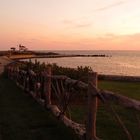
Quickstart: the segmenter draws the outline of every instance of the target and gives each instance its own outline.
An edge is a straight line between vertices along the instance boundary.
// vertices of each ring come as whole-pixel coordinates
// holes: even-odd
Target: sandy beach
[[[0,59],[0,74],[3,73],[4,69],[4,68],[8,63],[12,62],[12,60],[5,56],[1,56]]]

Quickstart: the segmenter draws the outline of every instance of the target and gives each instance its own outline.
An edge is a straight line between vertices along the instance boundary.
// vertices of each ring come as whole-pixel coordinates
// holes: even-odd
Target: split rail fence
[[[46,70],[39,73],[36,73],[32,70],[25,71],[20,69],[14,64],[9,64],[5,69],[9,78],[16,82],[16,84],[22,88],[22,89],[31,94],[34,99],[44,107],[51,111],[54,115],[66,125],[74,130],[76,134],[78,134],[81,139],[88,140],[100,140],[97,136],[96,129],[96,116],[98,108],[98,100],[104,104],[105,107],[106,105],[107,110],[111,112],[114,117],[117,121],[119,125],[122,129],[126,136],[128,140],[132,140],[133,139],[131,135],[121,119],[108,102],[111,101],[115,102],[118,104],[127,108],[131,108],[135,110],[140,111],[140,102],[138,101],[109,91],[103,90],[98,89],[97,84],[98,80],[98,75],[94,72],[89,74],[88,80],[88,84],[85,83],[78,80],[74,80],[66,76],[58,75],[52,75],[51,71],[51,67],[48,67]],[[79,89],[86,92],[85,95],[87,95],[87,114],[85,124],[80,124],[73,121],[67,114],[71,100],[72,92],[74,92]],[[137,119],[138,122],[140,127],[140,120],[138,116]]]

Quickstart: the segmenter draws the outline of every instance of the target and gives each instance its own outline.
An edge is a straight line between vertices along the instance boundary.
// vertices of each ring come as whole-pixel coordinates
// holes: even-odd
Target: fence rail
[[[97,137],[96,130],[96,116],[98,108],[98,101],[99,99],[114,116],[118,123],[119,124],[126,135],[128,140],[132,140],[132,137],[128,130],[121,119],[108,102],[111,101],[115,102],[118,104],[127,108],[131,108],[140,111],[140,101],[135,100],[109,91],[103,90],[98,89],[97,85],[98,81],[98,77],[97,73],[94,72],[89,74],[88,80],[88,84],[78,80],[74,80],[66,76],[62,75],[52,75],[51,71],[51,67],[48,67],[46,70],[39,73],[35,73],[35,72],[31,70],[25,71],[20,69],[14,64],[9,64],[5,69],[9,78],[16,82],[16,84],[22,88],[22,89],[31,94],[34,99],[43,106],[48,109],[60,120],[67,126],[71,128],[79,135],[81,139],[92,140],[98,140],[99,138]],[[77,90],[81,90],[85,92],[85,95],[87,95],[87,112],[86,123],[84,124],[80,124],[73,121],[67,114],[71,100],[71,98],[72,94],[76,92]],[[139,118],[138,121],[140,122]]]

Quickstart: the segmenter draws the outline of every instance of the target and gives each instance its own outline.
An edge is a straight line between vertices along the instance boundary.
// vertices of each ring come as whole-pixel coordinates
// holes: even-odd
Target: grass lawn
[[[72,131],[64,126],[46,110],[36,103],[31,97],[24,93],[21,89],[17,88],[13,82],[1,76],[0,79],[0,140],[39,140],[76,140],[78,139]],[[123,131],[114,119],[112,114],[108,112],[105,108],[103,104],[99,103],[99,107],[97,115],[97,134],[101,139],[106,140],[128,140],[123,132]],[[140,100],[140,83],[122,82],[103,81],[99,81],[99,88],[113,91],[135,99]],[[140,127],[136,119],[135,114],[137,114],[140,119],[140,113],[136,112],[136,111],[120,107],[121,106],[112,104],[113,107],[120,116],[123,121],[130,132],[134,140],[140,140],[140,132],[139,134]],[[85,114],[86,110],[86,106],[79,105],[75,105],[72,109],[71,116],[72,114],[72,119],[85,123],[86,118]]]
[[[97,116],[97,136],[102,139],[105,140],[127,140],[127,138],[123,131],[123,129],[121,128],[113,117],[113,114],[108,111],[108,107],[107,109],[104,105],[105,104],[99,103],[99,106]],[[140,100],[140,83],[136,82],[125,82],[107,81],[99,81],[98,86],[101,90],[102,89],[113,91],[119,94],[121,94],[135,99]],[[136,113],[140,120],[140,112],[136,112],[135,110],[128,109],[121,106],[110,103],[112,107],[113,107],[120,117],[131,134],[133,139],[136,140],[140,140],[140,132],[139,134],[140,128],[140,124],[139,124],[137,119],[136,118]],[[80,122],[85,122],[86,106],[73,106],[72,109],[72,113],[73,119],[74,119]],[[85,116],[83,117],[80,116]]]
[[[98,115],[97,118],[98,129],[97,129],[99,133],[98,135],[104,137],[104,140],[123,140],[127,139],[124,134],[122,130],[117,124],[113,119],[111,114],[107,112],[104,106],[102,104],[99,109]],[[100,89],[104,89],[116,92],[116,93],[124,95],[137,100],[140,100],[140,82],[128,82],[104,81],[100,81],[99,83],[99,87]],[[140,132],[139,134],[140,127],[140,123],[139,125],[137,118],[136,120],[136,115],[140,118],[140,112],[138,112],[134,110],[124,108],[118,105],[116,105],[112,104],[113,107],[119,115],[122,120],[132,136],[133,139],[135,140],[139,140],[140,138]],[[107,134],[107,139],[106,137]],[[104,133],[101,133],[102,132]]]
[[[31,97],[27,95],[20,89],[11,81],[1,76],[0,79],[0,140],[67,140],[76,140],[78,139],[72,131],[63,125],[46,110],[44,109],[34,101]]]
[[[119,94],[121,94],[125,96],[127,96],[134,99],[140,100],[140,82],[126,82],[110,81],[99,81],[99,83],[98,87],[101,89],[103,89],[113,91]]]

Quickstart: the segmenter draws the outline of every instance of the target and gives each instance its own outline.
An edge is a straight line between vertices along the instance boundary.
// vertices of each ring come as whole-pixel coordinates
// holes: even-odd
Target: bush
[[[88,74],[91,72],[92,72],[92,71],[91,67],[87,66],[83,67],[84,66],[79,66],[76,68],[71,68],[59,66],[55,63],[51,64],[47,63],[49,64],[42,63],[42,64],[36,60],[34,64],[31,60],[29,62],[25,62],[21,63],[19,67],[21,67],[19,68],[25,70],[29,70],[29,69],[34,71],[34,72],[38,73],[45,70],[48,66],[51,66],[53,75],[65,75],[73,79],[75,79],[83,81],[87,81]]]

